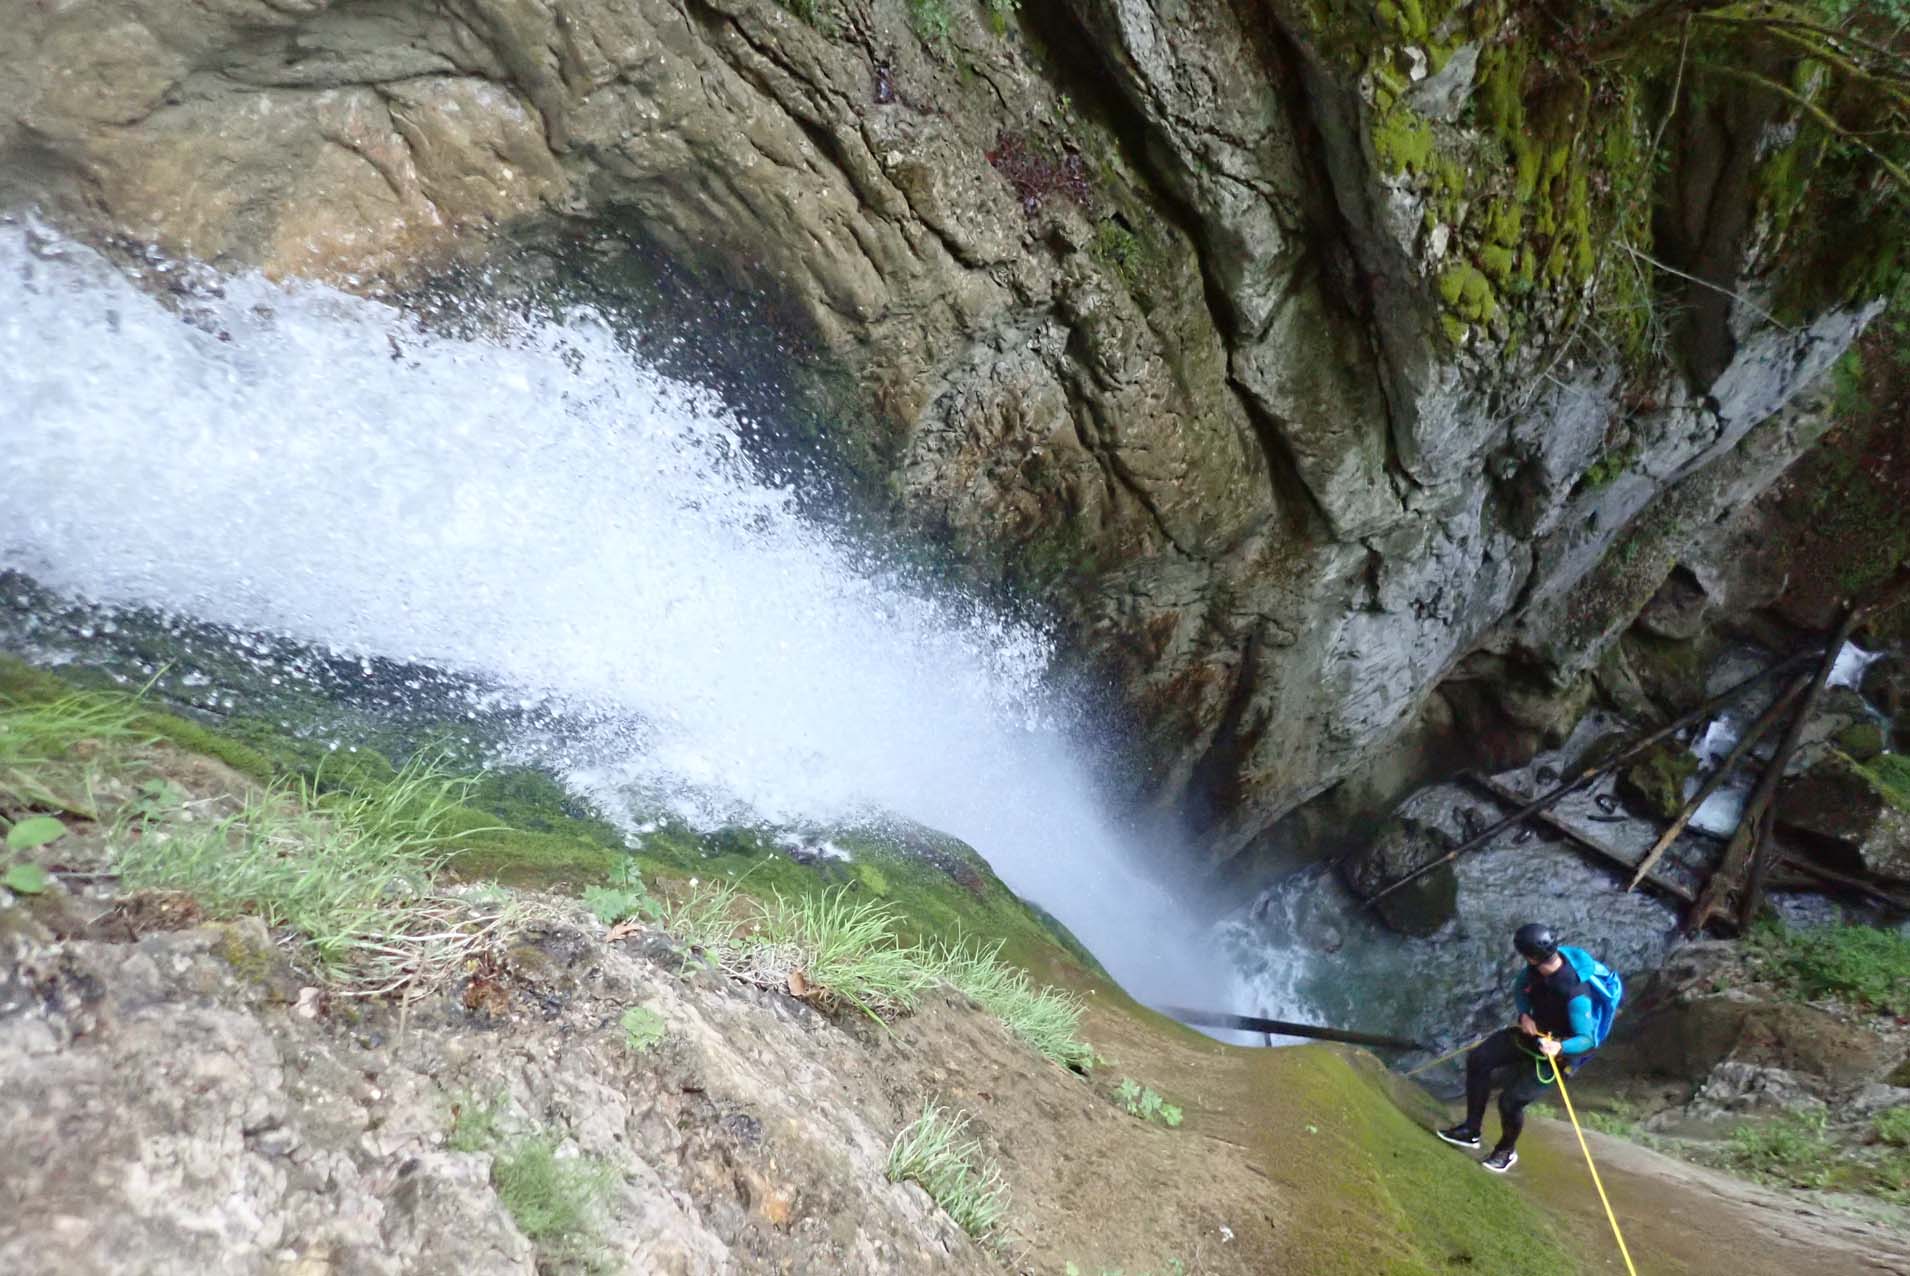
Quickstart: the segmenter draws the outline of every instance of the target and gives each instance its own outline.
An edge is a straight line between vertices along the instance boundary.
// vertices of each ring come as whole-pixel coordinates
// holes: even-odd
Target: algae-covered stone
[[[1778,820],[1785,829],[1798,836],[1796,840],[1831,867],[1848,872],[1862,872],[1900,881],[1910,881],[1910,811],[1901,806],[1866,767],[1833,755],[1814,765],[1807,774],[1786,780],[1778,795]]]
[[[1363,898],[1371,896],[1438,859],[1449,849],[1445,834],[1411,817],[1394,817],[1365,848],[1340,861],[1338,870],[1347,887]],[[1457,915],[1457,877],[1450,863],[1445,863],[1386,895],[1373,906],[1387,926],[1409,936],[1423,937],[1434,934]]]
[[[1646,813],[1662,819],[1674,819],[1685,803],[1685,783],[1698,771],[1698,759],[1689,750],[1670,742],[1654,747],[1624,769],[1619,778],[1618,789],[1620,796]]]

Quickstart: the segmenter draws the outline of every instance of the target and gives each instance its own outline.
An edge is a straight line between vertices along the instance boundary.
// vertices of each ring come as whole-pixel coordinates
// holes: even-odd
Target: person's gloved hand
[[[1529,1014],[1521,1014],[1518,1021],[1518,1026],[1520,1030],[1528,1035],[1536,1037],[1540,1035],[1538,1027]]]
[[[1548,1036],[1539,1038],[1539,1048],[1544,1055],[1549,1058],[1555,1058],[1559,1055],[1561,1048],[1561,1043]]]

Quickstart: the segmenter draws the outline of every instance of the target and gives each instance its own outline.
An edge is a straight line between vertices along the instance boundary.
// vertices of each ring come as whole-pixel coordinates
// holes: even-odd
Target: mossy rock
[[[1674,819],[1683,808],[1685,783],[1699,770],[1699,760],[1690,752],[1677,744],[1665,743],[1654,747],[1621,771],[1616,790],[1624,800],[1642,813],[1664,820]]]
[[[1838,749],[1858,761],[1869,761],[1884,753],[1887,743],[1883,728],[1874,722],[1853,723],[1836,734],[1834,741]]]

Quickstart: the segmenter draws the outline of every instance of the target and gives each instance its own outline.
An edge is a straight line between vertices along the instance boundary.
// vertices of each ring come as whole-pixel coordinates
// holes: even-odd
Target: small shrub
[[[913,1181],[921,1185],[944,1211],[969,1234],[981,1240],[999,1239],[1008,1205],[1005,1183],[998,1166],[987,1159],[978,1141],[964,1138],[970,1119],[963,1113],[950,1114],[928,1101],[919,1117],[897,1135],[888,1154],[887,1177],[892,1181]]]
[[[1821,1110],[1810,1113],[1790,1114],[1764,1125],[1742,1125],[1731,1133],[1726,1155],[1733,1165],[1759,1178],[1798,1187],[1820,1189],[1828,1186],[1841,1159],[1837,1148],[1827,1133],[1828,1115]]]
[[[1910,1015],[1910,935],[1861,925],[1837,925],[1794,930],[1773,922],[1755,926],[1748,941],[1750,953],[1761,975],[1805,997],[1830,996],[1897,1016]]]
[[[1117,1099],[1125,1111],[1145,1121],[1157,1121],[1171,1128],[1179,1128],[1183,1119],[1182,1108],[1166,1102],[1157,1091],[1125,1077],[1120,1083],[1116,1092]]]
[[[625,1010],[620,1020],[625,1036],[626,1047],[634,1053],[643,1053],[661,1044],[667,1035],[667,1024],[660,1014],[643,1007],[634,1006]]]

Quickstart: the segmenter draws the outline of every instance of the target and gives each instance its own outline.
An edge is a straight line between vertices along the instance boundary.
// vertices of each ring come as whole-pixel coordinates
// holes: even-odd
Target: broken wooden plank
[[[1579,829],[1547,811],[1528,813],[1525,818],[1564,837],[1584,851],[1625,873],[1638,872],[1645,884],[1686,904],[1694,903],[1694,893],[1676,881],[1639,869],[1639,863],[1601,840]],[[1461,778],[1505,804],[1516,808],[1526,801],[1522,796],[1487,777],[1473,772],[1465,772]]]
[[[1591,783],[1600,776],[1623,765],[1657,743],[1715,711],[1754,685],[1808,662],[1815,653],[1804,651],[1752,675],[1642,738],[1610,759],[1586,769],[1577,777],[1562,784],[1517,810],[1511,815],[1438,858],[1398,878],[1362,901],[1362,906],[1369,906],[1445,863],[1488,843],[1503,830],[1547,809],[1572,792]]]
[[[1773,702],[1746,731],[1717,768],[1705,780],[1670,825],[1645,853],[1627,890],[1634,889],[1694,817],[1703,804],[1722,786],[1748,753],[1771,728],[1786,709],[1805,689],[1808,679],[1800,676]]]

